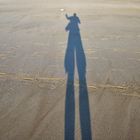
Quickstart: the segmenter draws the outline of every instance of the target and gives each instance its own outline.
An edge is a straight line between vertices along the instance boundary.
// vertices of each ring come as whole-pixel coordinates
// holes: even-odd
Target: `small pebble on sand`
[[[61,12],[65,11],[65,9],[61,8],[60,10]]]

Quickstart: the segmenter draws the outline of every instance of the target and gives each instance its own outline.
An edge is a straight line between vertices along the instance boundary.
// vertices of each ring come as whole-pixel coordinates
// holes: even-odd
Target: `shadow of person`
[[[80,24],[80,20],[78,16],[74,13],[72,17],[71,15],[70,18],[66,13],[66,17],[69,21],[69,22],[65,29],[67,31],[69,31],[68,41],[67,43],[67,47],[65,55],[65,63],[64,61],[65,72],[66,72],[68,76],[67,77],[66,97],[65,100],[65,134],[64,139],[67,140],[74,140],[75,138],[75,95],[74,84],[75,64],[76,64],[78,72],[79,80],[79,105],[80,119],[80,123],[82,140],[92,140],[91,128],[90,121],[89,101],[88,96],[88,92],[86,80],[86,59],[82,44],[81,36],[80,34],[80,30],[78,24]]]

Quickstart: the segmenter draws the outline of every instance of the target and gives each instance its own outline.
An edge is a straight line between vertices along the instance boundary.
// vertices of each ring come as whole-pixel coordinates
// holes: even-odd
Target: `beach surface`
[[[66,140],[72,136],[71,140],[86,140],[90,134],[89,140],[140,140],[140,50],[140,0],[93,0],[73,0],[69,1],[63,0],[58,1],[54,0],[0,0],[0,140]],[[82,91],[76,65],[75,68],[74,87],[68,86],[67,74],[64,67],[64,63],[68,41],[68,32],[65,31],[68,21],[64,14],[73,15],[74,12],[81,20],[80,29],[81,39],[86,61],[86,82],[84,88],[86,87],[86,97],[82,96]],[[73,119],[69,117],[69,111]],[[84,122],[91,124],[87,126]],[[66,128],[70,129],[68,134]],[[85,106],[83,105],[86,99]]]

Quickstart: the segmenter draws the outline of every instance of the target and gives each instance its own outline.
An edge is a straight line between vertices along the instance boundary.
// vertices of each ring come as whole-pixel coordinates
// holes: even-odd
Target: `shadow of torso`
[[[66,53],[65,58],[65,70],[67,74],[68,72],[68,79],[72,80],[74,79],[75,63],[75,59],[76,61],[78,72],[79,78],[81,81],[84,77],[85,79],[86,67],[86,60],[83,48],[82,43],[80,32],[80,30],[78,24],[80,24],[80,21],[78,17],[76,16],[70,16],[72,17],[67,17],[67,18],[70,22],[68,24],[65,29],[67,30],[65,31],[69,31],[68,41]]]

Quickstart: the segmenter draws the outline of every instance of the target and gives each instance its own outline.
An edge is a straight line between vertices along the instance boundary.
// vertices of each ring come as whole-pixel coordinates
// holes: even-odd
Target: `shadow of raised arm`
[[[65,17],[69,20],[70,18],[66,13]]]

